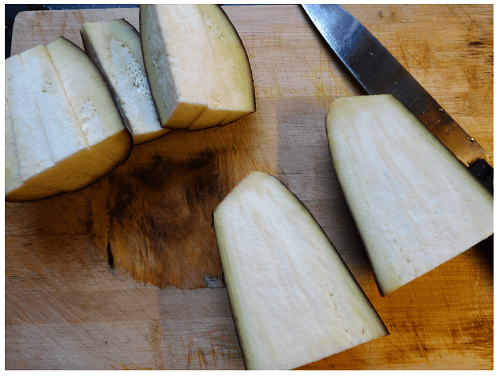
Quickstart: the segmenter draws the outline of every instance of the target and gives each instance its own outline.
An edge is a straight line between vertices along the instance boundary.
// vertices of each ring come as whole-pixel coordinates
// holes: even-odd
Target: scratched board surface
[[[247,50],[253,73],[258,111],[226,127],[197,132],[173,132],[153,142],[135,148],[127,162],[101,181],[82,191],[32,203],[6,203],[6,283],[5,360],[7,369],[243,369],[244,365],[233,322],[211,221],[212,210],[249,171],[256,170],[275,174],[304,202],[328,235],[387,326],[391,335],[302,367],[306,369],[493,369],[493,267],[476,246],[384,298],[380,297],[361,242],[331,165],[324,123],[327,107],[336,97],[364,94],[319,36],[298,6],[224,6]],[[493,7],[489,5],[397,5],[348,5],[344,6],[366,26],[426,88],[458,123],[486,149],[493,166]],[[83,22],[125,18],[138,28],[138,9],[20,12],[14,24],[12,55],[64,36],[82,47],[79,31]]]

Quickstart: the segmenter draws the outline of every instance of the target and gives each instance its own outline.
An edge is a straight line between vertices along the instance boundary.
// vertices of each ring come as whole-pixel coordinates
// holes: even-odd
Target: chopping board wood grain
[[[5,360],[7,369],[243,369],[244,365],[232,319],[212,225],[211,211],[250,170],[257,170],[277,175],[304,203],[327,233],[386,325],[391,335],[302,367],[306,369],[493,369],[493,267],[476,246],[383,299],[379,294],[360,239],[350,215],[331,164],[324,123],[329,104],[338,96],[364,94],[321,38],[299,6],[223,6],[247,49],[254,78],[257,111],[228,126],[195,132],[175,131],[155,141],[135,147],[128,161],[88,189],[32,203],[6,203],[6,283]],[[490,155],[488,162],[493,166],[493,5],[345,5],[379,39],[452,116]],[[138,29],[138,9],[48,11],[19,13],[14,24],[12,55],[63,36],[82,47],[79,31],[83,22],[124,18]]]

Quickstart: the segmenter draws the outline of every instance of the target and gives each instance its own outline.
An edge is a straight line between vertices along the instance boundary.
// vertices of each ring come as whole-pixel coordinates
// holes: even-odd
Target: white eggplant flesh
[[[28,154],[30,149],[26,148],[26,152],[27,159],[20,161],[18,154],[16,142],[16,138],[14,134],[13,123],[8,104],[6,101],[5,106],[5,183],[6,201],[32,201],[64,193],[60,189],[37,185],[36,181],[28,179],[26,182],[22,176],[32,176],[37,174],[37,170],[42,172],[44,168],[50,168],[53,164],[48,148],[40,148],[37,153]],[[24,139],[30,142],[31,137]],[[30,164],[24,162],[31,160]],[[24,130],[27,134],[31,133]]]
[[[112,98],[95,66],[79,47],[61,37],[47,46],[40,45],[6,59],[5,105],[6,117],[6,201],[31,201],[49,197],[66,192],[74,192],[90,185],[110,172],[128,157],[132,146],[131,137],[122,122]]]
[[[388,332],[377,313],[335,249],[314,218],[296,196],[274,176],[258,172],[251,172],[228,195],[214,211],[214,226],[232,311],[245,363],[246,369],[292,369],[316,361],[366,342],[386,336]]]
[[[111,93],[100,71],[82,49],[67,39],[61,37],[47,45],[53,63],[57,70],[71,105],[89,146],[94,153],[99,155],[103,160],[110,161],[104,170],[108,173],[114,169],[117,164],[123,164],[128,158],[132,149],[132,137],[123,122],[121,116]]]
[[[326,125],[333,164],[347,202],[363,240],[381,295],[385,296],[458,255],[493,234],[493,196],[468,171],[464,165],[412,114],[392,95],[377,95],[339,98],[332,103],[326,119]]]
[[[89,150],[85,137],[76,119],[58,74],[54,67],[46,46],[40,45],[19,54],[29,85],[29,89],[36,103],[36,109],[39,113],[41,124],[45,134],[51,154],[60,174],[57,182],[51,182],[51,186],[55,185],[65,191],[71,192],[85,187],[92,178],[93,174],[92,164],[96,166],[101,162],[96,159],[92,159],[93,155]],[[83,157],[84,153],[89,156]]]
[[[219,5],[209,4],[198,4],[209,38],[215,61],[228,91],[228,94],[226,107],[232,110],[230,114],[218,125],[223,126],[229,124],[255,111],[255,98],[254,87],[251,68],[245,48],[235,28],[225,13]],[[201,126],[201,121],[190,126],[189,130],[196,130],[196,125]]]
[[[219,7],[214,10],[215,5],[202,7],[193,4],[173,5],[159,4],[157,5],[140,5],[140,20],[141,42],[145,67],[153,98],[163,127],[173,129],[199,130],[213,127],[233,121],[255,110],[253,83],[249,86],[248,78],[251,77],[250,65],[244,49],[234,28],[227,26],[228,19]],[[222,33],[213,27],[219,25]],[[209,27],[206,22],[213,22]],[[240,41],[236,46],[235,40]]]
[[[118,107],[126,125],[133,137],[135,146],[158,138],[171,131],[161,126],[151,94],[144,66],[139,33],[132,25],[123,19],[118,20],[94,22],[86,22],[82,25],[81,33],[85,51],[102,73],[112,92]]]

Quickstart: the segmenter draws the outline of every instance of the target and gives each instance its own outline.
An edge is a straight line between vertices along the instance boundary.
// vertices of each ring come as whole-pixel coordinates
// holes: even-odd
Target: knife
[[[302,4],[303,8],[313,23],[330,46],[369,95],[384,94],[391,94],[411,111],[469,170],[493,195],[493,169],[486,161],[488,154],[473,137],[469,136],[396,59],[366,28],[340,5],[330,4]]]

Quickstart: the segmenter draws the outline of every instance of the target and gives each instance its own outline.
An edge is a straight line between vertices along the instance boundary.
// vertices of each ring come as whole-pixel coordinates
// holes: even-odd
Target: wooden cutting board
[[[134,148],[130,159],[107,177],[85,190],[33,203],[6,203],[6,295],[5,360],[7,369],[240,369],[244,367],[230,311],[211,220],[212,210],[249,171],[258,170],[276,175],[304,202],[331,239],[385,323],[391,335],[302,367],[306,369],[493,369],[493,267],[477,246],[382,299],[378,292],[364,250],[331,165],[324,124],[327,107],[336,97],[364,94],[319,36],[299,6],[230,6],[224,8],[239,33],[249,56],[254,78],[258,111],[226,127],[196,132],[175,131],[158,140]],[[372,32],[459,123],[490,153],[489,163],[493,166],[493,5],[396,5],[348,5],[344,6]],[[82,22],[125,18],[138,29],[138,9],[20,12],[14,24],[12,55],[64,36],[82,47],[79,32]]]

